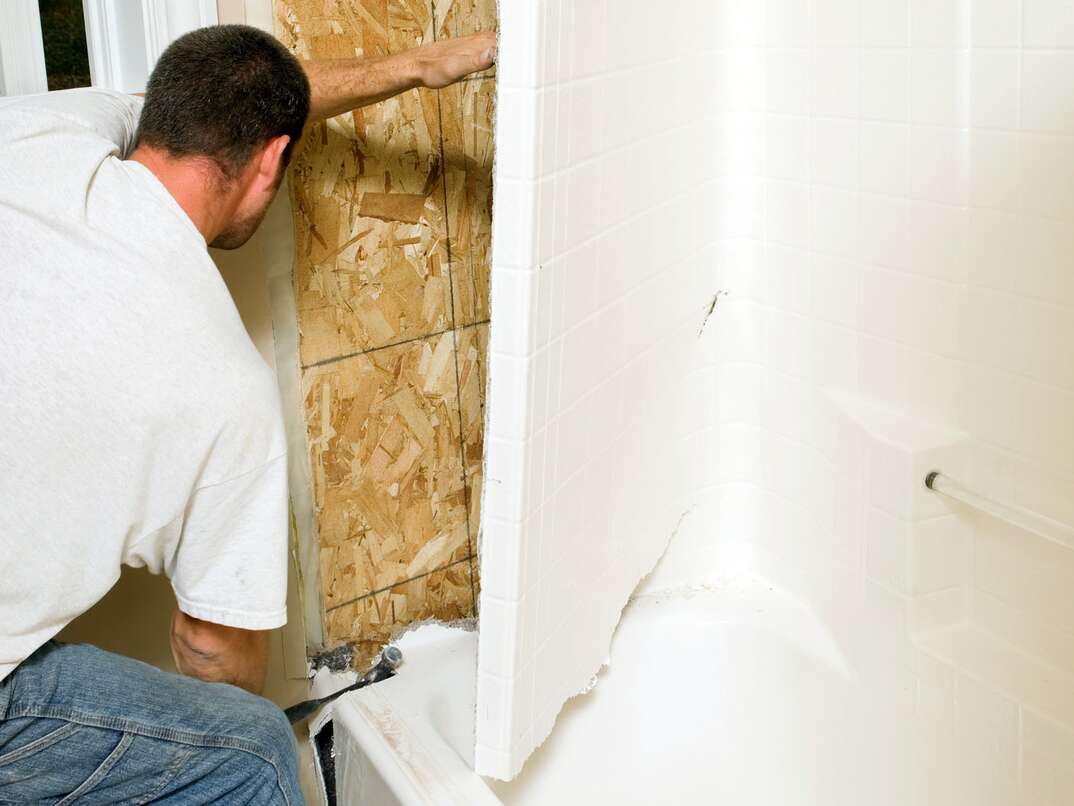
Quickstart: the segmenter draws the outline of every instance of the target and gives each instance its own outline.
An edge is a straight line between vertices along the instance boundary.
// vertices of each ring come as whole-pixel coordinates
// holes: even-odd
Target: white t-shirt
[[[198,230],[162,184],[141,164],[121,159],[131,147],[142,102],[103,90],[75,90],[0,101],[0,680],[65,625],[99,600],[118,581],[121,565],[142,566],[170,577],[180,609],[193,617],[235,627],[269,630],[285,623],[287,527],[286,459],[282,417],[275,377],[253,346]]]

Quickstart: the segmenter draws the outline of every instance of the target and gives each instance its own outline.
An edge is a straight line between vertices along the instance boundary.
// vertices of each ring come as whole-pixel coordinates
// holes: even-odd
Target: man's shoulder
[[[101,88],[81,88],[35,95],[0,98],[0,131],[4,132],[3,143],[10,143],[33,135],[72,136],[93,137],[122,152],[132,143],[142,105],[140,98]]]

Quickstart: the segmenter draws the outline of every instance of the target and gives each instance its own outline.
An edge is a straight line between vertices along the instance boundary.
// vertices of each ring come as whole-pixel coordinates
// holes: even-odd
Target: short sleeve
[[[273,629],[286,623],[287,556],[288,538],[286,456],[281,456],[255,470],[230,480],[198,489],[190,499],[169,573],[180,610],[195,618],[227,626],[256,630]]]
[[[120,156],[125,158],[133,148],[143,101],[138,97],[100,88],[81,88],[34,95],[0,98],[0,130],[15,129],[15,117],[25,120],[27,113],[44,113],[49,117],[62,119],[65,123],[90,131],[115,145]],[[13,126],[5,125],[9,120]]]

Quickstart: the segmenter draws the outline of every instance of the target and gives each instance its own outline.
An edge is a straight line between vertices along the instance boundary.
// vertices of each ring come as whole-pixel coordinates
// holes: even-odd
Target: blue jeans
[[[0,683],[0,803],[101,804],[301,804],[294,735],[282,711],[269,701],[227,684],[212,684],[160,671],[154,667],[88,646],[48,642]]]

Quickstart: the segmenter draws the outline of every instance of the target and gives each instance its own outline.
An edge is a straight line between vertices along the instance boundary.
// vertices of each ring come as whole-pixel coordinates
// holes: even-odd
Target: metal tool
[[[365,675],[355,683],[326,696],[301,702],[285,709],[285,714],[291,723],[295,724],[307,718],[315,712],[323,705],[346,693],[386,679],[395,675],[395,671],[403,662],[403,656],[400,650],[393,646],[388,646],[383,649],[377,662]]]

